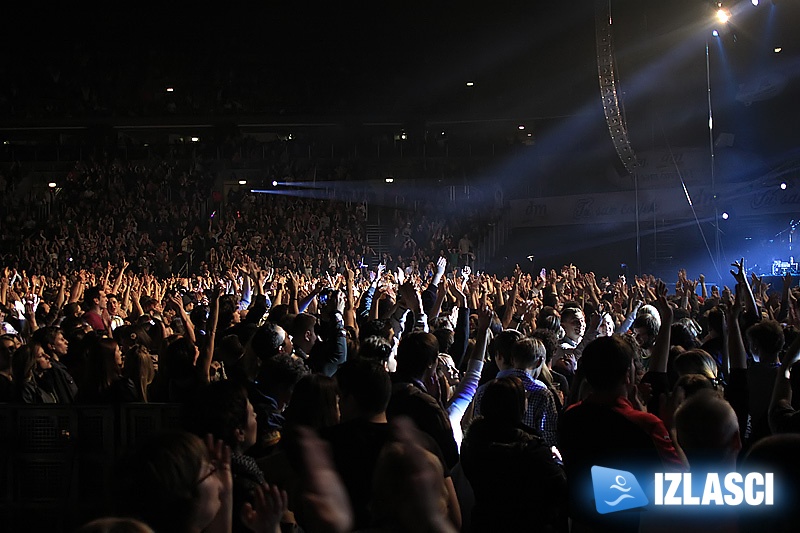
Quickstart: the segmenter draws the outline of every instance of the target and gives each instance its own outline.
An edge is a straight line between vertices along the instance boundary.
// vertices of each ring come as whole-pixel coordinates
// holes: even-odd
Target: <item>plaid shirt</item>
[[[537,431],[544,439],[549,446],[557,446],[557,420],[558,414],[555,400],[550,390],[540,381],[533,378],[528,372],[518,369],[508,369],[499,371],[496,377],[501,378],[509,376],[516,376],[522,381],[527,392],[528,405],[522,422]],[[486,388],[487,383],[477,389],[474,401],[475,405],[474,411],[475,415],[481,415],[481,400]]]

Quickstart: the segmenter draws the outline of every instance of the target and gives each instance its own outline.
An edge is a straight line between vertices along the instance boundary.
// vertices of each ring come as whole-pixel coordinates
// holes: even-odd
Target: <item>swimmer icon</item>
[[[596,509],[599,514],[606,514],[641,507],[648,505],[649,501],[635,477],[631,472],[597,466],[593,466],[591,470],[592,476],[592,482]]]

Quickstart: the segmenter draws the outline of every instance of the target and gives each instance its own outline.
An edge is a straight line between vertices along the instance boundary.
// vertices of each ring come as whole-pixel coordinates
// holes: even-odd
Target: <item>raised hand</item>
[[[281,531],[280,525],[281,519],[288,508],[288,496],[285,490],[280,490],[275,486],[270,487],[267,483],[253,490],[254,503],[245,503],[241,512],[241,519],[243,524],[256,533],[273,533]]]
[[[443,276],[446,270],[447,263],[447,259],[445,257],[441,257],[437,260],[436,267],[436,273],[439,277]]]
[[[329,447],[312,430],[302,427],[298,429],[299,437],[298,441],[304,466],[303,492],[302,497],[304,522],[308,522],[310,531],[328,531],[338,533],[343,533],[351,530],[353,523],[353,516],[347,491],[334,466]]]
[[[742,296],[741,294],[744,289],[744,287],[738,284],[735,288],[735,297],[732,303],[726,307],[725,311],[726,319],[729,324],[737,320],[741,314],[743,308],[742,303]]]
[[[170,304],[174,307],[176,311],[180,312],[183,311],[183,301],[181,297],[177,294],[172,294],[168,295],[168,299]]]
[[[744,257],[740,261],[736,261],[731,264],[737,270],[731,270],[730,272],[738,283],[746,283],[746,278],[744,272]]]
[[[660,315],[662,324],[671,324],[673,317],[673,311],[667,300],[667,287],[660,279],[656,284],[656,292],[657,298],[654,304]]]
[[[221,440],[215,440],[211,434],[208,434],[205,439],[205,444],[209,452],[212,464],[216,469],[216,474],[220,480],[223,488],[222,497],[231,497],[233,484],[231,469],[231,448]]]
[[[485,331],[489,329],[493,315],[492,309],[488,306],[484,305],[477,310],[478,317],[477,326],[477,332]]]
[[[730,305],[733,301],[733,297],[731,289],[724,285],[723,290],[721,296],[722,303]]]

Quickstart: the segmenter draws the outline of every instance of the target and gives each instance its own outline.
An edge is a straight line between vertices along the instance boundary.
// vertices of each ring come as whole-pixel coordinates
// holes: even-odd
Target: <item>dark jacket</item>
[[[472,512],[472,526],[474,531],[566,531],[566,503],[567,487],[565,472],[554,460],[550,447],[530,428],[521,424],[514,426],[477,418],[472,424],[462,444],[461,455],[461,465],[473,489],[475,502]]]
[[[320,321],[320,334],[321,340],[317,341],[308,355],[307,363],[314,373],[320,373],[332,378],[339,366],[347,360],[347,347],[343,319],[339,313],[333,313],[332,320]]]
[[[27,381],[16,384],[17,388],[16,393],[18,402],[27,404],[53,404],[57,403],[57,399],[53,391],[42,384],[35,377]]]
[[[414,422],[417,428],[431,436],[441,449],[448,469],[452,469],[458,462],[459,458],[457,445],[454,438],[449,418],[443,406],[432,396],[426,392],[421,383],[396,375],[392,376],[394,382],[391,399],[387,409],[387,418],[390,420],[399,416],[407,416]]]
[[[52,369],[49,371],[52,375],[54,391],[58,399],[58,403],[65,404],[73,404],[78,393],[78,388],[73,377],[68,371],[66,366],[59,361],[51,360]]]

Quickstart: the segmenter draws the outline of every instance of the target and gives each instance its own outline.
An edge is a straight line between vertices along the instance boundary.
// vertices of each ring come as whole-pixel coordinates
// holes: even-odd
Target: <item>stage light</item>
[[[758,6],[759,4],[759,0],[751,0],[752,5],[754,6]]]
[[[472,87],[474,86],[474,82],[470,81],[469,81],[465,83],[467,87]]]
[[[174,88],[170,87],[167,87],[165,91],[169,93],[174,92]]]
[[[199,142],[199,137],[192,137],[190,138],[191,142]]]
[[[238,183],[240,185],[246,185],[247,183],[247,181],[245,180],[239,180]]]
[[[775,47],[774,49],[774,53],[780,53],[782,50],[782,48],[780,47]]]
[[[723,220],[728,220],[729,216],[730,215],[726,212],[723,212],[721,216]]]
[[[716,15],[718,20],[723,24],[728,22],[730,18],[730,13],[724,9],[720,8],[717,12]]]
[[[780,185],[781,190],[786,190],[787,188],[787,184],[784,182],[783,181]]]
[[[57,186],[58,185],[54,182],[49,182],[48,185],[49,188],[56,188]]]
[[[712,36],[717,37],[719,37],[719,33],[718,30],[714,29],[712,32]]]
[[[272,186],[275,187],[277,187],[278,186],[278,182],[275,180],[272,181]]]
[[[402,133],[401,131],[400,138],[402,140],[407,140],[407,134],[404,130]]]
[[[523,125],[519,125],[518,128],[520,130],[524,130],[525,128],[525,126]]]
[[[386,177],[385,180],[386,183],[392,183],[394,182],[394,178],[392,177]]]

